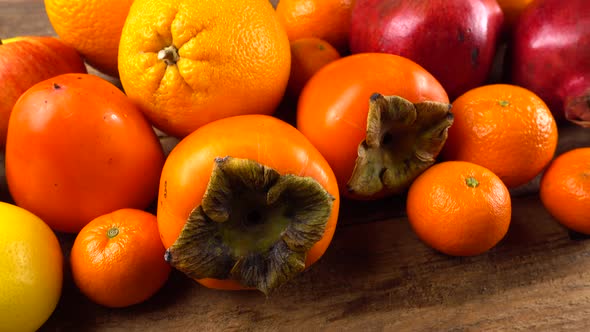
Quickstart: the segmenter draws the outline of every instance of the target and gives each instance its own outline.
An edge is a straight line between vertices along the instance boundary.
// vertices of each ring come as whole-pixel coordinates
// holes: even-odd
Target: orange
[[[327,42],[318,38],[311,37],[295,40],[290,43],[291,55],[291,70],[287,88],[288,93],[292,96],[298,96],[306,83],[320,68],[333,61],[340,58],[339,52],[331,45]]]
[[[247,114],[272,114],[282,100],[287,84],[290,68],[290,55],[289,42],[285,31],[279,23],[271,3],[267,0],[246,0],[234,1],[218,0],[202,1],[136,0],[133,4],[122,32],[119,57],[120,80],[125,91],[141,108],[155,126],[170,135],[178,137],[185,136],[205,124],[225,117]]]
[[[280,21],[284,27],[291,41],[307,37],[316,37],[325,40],[337,49],[342,54],[348,52],[348,41],[350,29],[350,21],[354,0],[280,0],[276,7],[276,11]]]
[[[496,0],[502,9],[503,13],[504,13],[505,23],[509,27],[514,25],[518,19],[520,15],[527,7],[533,0]]]
[[[407,196],[407,214],[410,224],[417,235],[424,243],[445,254],[456,256],[469,256],[481,254],[492,248],[504,237],[508,230],[511,218],[511,200],[508,190],[499,177],[489,170],[473,163],[457,161],[437,163],[425,171],[412,183]]]
[[[540,188],[540,197],[544,206],[553,217],[560,223],[566,227],[578,232],[590,235],[590,147],[572,149],[564,153],[555,158],[544,173],[541,179]]]
[[[101,72],[114,77],[118,77],[117,62],[119,42],[122,28],[133,0],[79,0],[75,1],[59,0],[45,0],[45,6],[48,17],[54,30],[65,43],[73,47],[84,57],[88,64]]]
[[[74,282],[83,294],[96,303],[109,307],[124,307],[139,303],[146,300],[156,293],[167,281],[171,268],[164,260],[165,249],[160,239],[157,223],[156,216],[142,210],[132,209],[120,209],[94,219],[81,230],[77,235],[71,250],[70,261]]]
[[[441,154],[445,160],[460,160],[472,162],[488,168],[502,179],[508,188],[515,187],[527,183],[540,173],[553,158],[557,143],[558,133],[556,123],[546,104],[535,94],[529,90],[518,86],[505,84],[495,84],[478,87],[468,91],[453,102],[452,111],[455,116],[454,121],[448,132],[448,138]]]

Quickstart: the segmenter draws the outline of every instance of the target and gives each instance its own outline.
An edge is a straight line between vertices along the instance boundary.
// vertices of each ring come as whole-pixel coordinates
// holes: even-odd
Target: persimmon
[[[201,127],[180,141],[167,158],[161,176],[157,208],[157,216],[161,239],[167,249],[166,259],[171,265],[207,287],[219,289],[234,289],[255,288],[267,294],[314,263],[323,255],[332,239],[337,222],[339,207],[339,191],[334,173],[319,151],[295,128],[283,121],[267,115],[243,115],[217,120]]]
[[[38,215],[54,230],[73,233],[80,231],[88,222],[100,215],[122,208],[145,209],[156,199],[160,174],[164,161],[164,153],[156,134],[142,113],[115,85],[95,75],[85,74],[64,74],[43,81],[28,89],[20,98],[13,109],[8,126],[5,162],[6,166],[6,177],[10,193],[16,204]]]
[[[447,93],[435,77],[415,62],[397,55],[377,53],[364,53],[340,58],[321,68],[307,83],[300,96],[297,111],[297,127],[316,147],[326,159],[336,174],[341,194],[354,199],[375,199],[386,195],[402,193],[417,175],[432,164],[446,140],[447,130],[453,120]]]

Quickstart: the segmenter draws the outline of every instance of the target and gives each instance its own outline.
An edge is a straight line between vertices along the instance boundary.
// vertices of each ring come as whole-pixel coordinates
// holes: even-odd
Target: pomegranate
[[[452,100],[470,89],[482,84],[488,79],[502,30],[504,15],[496,0],[356,0],[352,11],[349,39],[351,53],[372,52],[382,52],[400,55],[415,61],[436,77],[443,86]]]
[[[524,11],[516,23],[512,38],[510,57],[511,65],[511,81],[515,84],[520,85],[534,92],[545,101],[558,121],[568,120],[585,127],[590,127],[590,0],[536,0]]]

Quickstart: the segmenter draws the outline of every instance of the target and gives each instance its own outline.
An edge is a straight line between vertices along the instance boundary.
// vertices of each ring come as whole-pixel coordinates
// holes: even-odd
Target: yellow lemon
[[[58,239],[52,230],[39,218],[27,210],[4,202],[0,202],[0,331],[34,331],[40,328],[53,312],[61,295],[63,276],[63,256]]]

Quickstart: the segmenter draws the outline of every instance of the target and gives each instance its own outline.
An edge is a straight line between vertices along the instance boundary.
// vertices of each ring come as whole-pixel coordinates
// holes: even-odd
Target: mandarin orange
[[[320,69],[327,64],[340,58],[339,52],[331,45],[327,42],[318,38],[311,37],[295,40],[290,43],[292,60],[291,65],[291,70],[287,88],[289,95],[296,98],[301,92],[304,86],[311,77]]]
[[[518,86],[506,84],[492,84],[478,87],[468,91],[453,102],[452,111],[454,115],[454,122],[448,132],[448,138],[442,151],[443,160],[460,160],[472,162],[488,168],[502,179],[509,189],[527,183],[538,175],[547,165],[553,157],[557,146],[558,130],[555,120],[544,101],[531,91]]]
[[[284,26],[291,41],[307,37],[316,37],[325,40],[333,46],[342,54],[348,53],[348,41],[350,29],[350,21],[352,10],[354,0],[280,0],[276,8],[277,14],[282,25]]]
[[[81,230],[77,235],[71,250],[70,260],[74,282],[83,294],[96,303],[109,307],[124,307],[139,303],[146,300],[157,292],[167,280],[172,268],[164,260],[165,249],[160,239],[156,216],[142,210],[130,209],[120,209],[94,219]]]
[[[544,173],[541,179],[540,188],[540,197],[544,206],[553,217],[560,223],[566,227],[578,232],[590,235],[590,147],[572,149],[564,153],[555,158]]]
[[[451,161],[437,164],[428,169],[413,182],[409,190],[407,198],[407,213],[410,224],[417,235],[424,243],[445,254],[456,256],[469,256],[481,254],[491,249],[504,237],[508,230],[511,218],[511,199],[508,190],[499,177],[489,170],[483,167],[472,163],[459,161]]]

